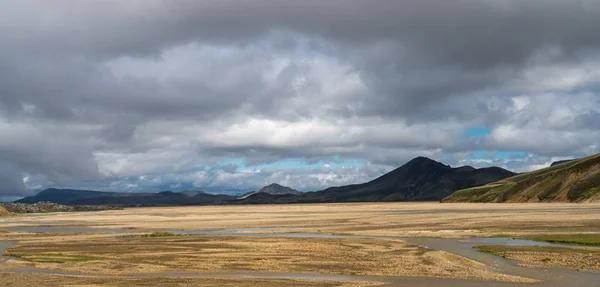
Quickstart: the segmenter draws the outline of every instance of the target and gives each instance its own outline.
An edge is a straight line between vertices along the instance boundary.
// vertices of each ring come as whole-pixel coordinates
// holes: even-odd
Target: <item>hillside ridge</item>
[[[444,202],[585,202],[600,201],[600,153],[588,157],[562,162],[549,167],[521,174],[482,186],[459,190],[441,201]]]

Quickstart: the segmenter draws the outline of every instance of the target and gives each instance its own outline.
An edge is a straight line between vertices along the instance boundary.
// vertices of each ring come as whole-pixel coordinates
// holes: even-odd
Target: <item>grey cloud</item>
[[[241,43],[251,43],[251,39],[264,34],[273,29],[289,29],[338,41],[353,43],[366,43],[381,40],[398,39],[407,46],[425,50],[431,60],[445,59],[449,63],[483,66],[509,62],[519,63],[534,50],[545,44],[559,44],[571,53],[599,44],[594,30],[598,23],[599,4],[594,1],[564,1],[556,0],[539,2],[505,1],[500,5],[495,1],[378,1],[377,6],[368,1],[346,0],[285,2],[266,0],[244,1],[151,1],[124,3],[120,1],[86,2],[57,1],[51,2],[30,0],[4,4],[8,23],[4,25],[5,35],[12,37],[10,45],[26,44],[34,48],[30,41],[47,40],[47,48],[59,47],[71,51],[120,54],[140,54],[152,48],[156,52],[168,45],[184,43],[190,40],[232,41],[239,38]],[[35,20],[28,25],[20,25],[22,15]],[[37,38],[23,37],[14,29],[19,28]],[[30,9],[37,5],[41,9]]]
[[[19,54],[25,51],[43,59],[50,57],[59,59],[40,70],[46,78],[42,90],[15,94],[61,94],[78,92],[73,83],[89,83],[91,79],[79,78],[96,72],[92,65],[72,72],[71,78],[63,79],[70,85],[61,85],[51,69],[60,65],[59,75],[65,72],[64,58],[80,55],[94,60],[94,55],[107,53],[105,59],[145,55],[144,50],[154,49],[154,58],[160,59],[160,53],[170,47],[191,42],[247,46],[259,41],[277,41],[268,37],[273,30],[289,30],[311,37],[333,44],[334,49],[322,51],[342,55],[341,59],[360,71],[373,93],[367,104],[357,100],[366,114],[403,115],[425,113],[428,106],[443,98],[471,93],[496,87],[511,79],[532,55],[550,45],[559,47],[560,55],[584,59],[588,52],[595,52],[598,44],[594,29],[599,11],[593,3],[582,4],[569,1],[547,1],[535,4],[519,1],[508,1],[501,5],[488,1],[459,2],[437,1],[386,1],[373,5],[364,1],[305,1],[290,3],[263,0],[246,2],[150,1],[143,4],[118,4],[109,1],[93,5],[73,4],[67,1],[43,4],[62,17],[38,17],[39,23],[21,27],[17,19],[7,22],[5,37],[15,37],[14,41],[4,41],[8,47],[21,43],[26,46],[44,48],[45,54],[20,49],[12,52]],[[231,92],[211,89],[210,82],[172,83],[166,88],[153,82],[128,80],[128,83],[95,83],[81,87],[85,92],[76,96],[91,105],[99,106],[106,105],[106,109],[120,108],[124,114],[131,112],[190,114],[192,106],[197,114],[237,108],[229,99],[239,97]],[[68,117],[73,111],[59,101],[44,101],[36,99],[43,112],[55,117]],[[246,74],[247,82],[240,86],[231,86],[234,91],[244,90],[254,94],[265,94],[252,74]],[[21,7],[16,13],[38,13],[20,4],[7,4]],[[290,50],[295,46],[294,41],[274,46]],[[273,91],[280,96],[289,94],[289,90]],[[54,39],[54,44],[40,45],[48,38]],[[27,30],[32,37],[16,37]],[[268,103],[275,97],[271,96],[256,104]],[[221,73],[228,67],[210,67]],[[159,93],[160,97],[134,95]],[[14,109],[17,102],[4,99]],[[229,65],[240,65],[234,57]],[[206,97],[189,97],[192,92]],[[92,81],[105,76],[95,74]],[[128,97],[114,96],[127,93]],[[311,45],[317,49],[324,45]],[[164,102],[165,96],[173,99]],[[48,88],[48,81],[55,84]]]
[[[2,183],[0,186],[0,195],[24,196],[28,194],[26,187],[22,180],[23,176],[18,172],[18,169],[11,165],[1,164],[0,167],[0,182]]]
[[[23,195],[28,193],[22,180],[27,176],[42,175],[56,183],[66,183],[78,181],[84,179],[96,179],[100,178],[95,160],[91,150],[73,142],[80,139],[75,136],[77,132],[62,128],[56,128],[51,126],[37,127],[26,124],[4,124],[0,121],[0,133],[2,137],[0,141],[0,160],[3,164],[0,168],[0,174],[3,180],[1,190],[3,195]]]
[[[286,174],[313,187],[324,183],[306,171],[264,174],[249,178],[239,177],[242,168],[228,165],[197,178],[192,177],[198,166],[211,165],[230,158],[243,158],[250,164],[268,163],[287,158],[302,158],[310,162],[338,157],[363,159],[385,170],[420,154],[451,161],[474,150],[523,150],[542,162],[553,156],[577,155],[598,151],[597,135],[600,106],[598,99],[600,44],[596,29],[600,24],[600,4],[596,1],[382,1],[334,0],[277,1],[271,0],[223,1],[45,1],[25,0],[0,3],[0,126],[0,158],[4,159],[0,174],[6,183],[0,195],[21,195],[27,192],[21,180],[26,174],[46,185],[73,185],[95,179],[102,188],[125,188],[125,183],[137,182],[138,189],[175,186],[177,182],[211,185],[216,190],[219,184],[256,185],[269,180],[286,180]],[[464,130],[471,127],[492,128],[492,135],[477,139],[465,138]],[[329,182],[334,185],[364,178],[356,175]],[[527,162],[506,162],[522,168],[539,164],[532,159]],[[154,181],[140,180],[138,176],[155,176]],[[290,132],[275,125],[288,125],[296,130]],[[520,107],[527,98],[537,103]]]

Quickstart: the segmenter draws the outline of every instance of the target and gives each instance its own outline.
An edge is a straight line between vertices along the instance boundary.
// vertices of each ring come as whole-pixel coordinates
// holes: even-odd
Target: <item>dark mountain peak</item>
[[[421,156],[419,156],[409,161],[407,164],[425,164],[438,165],[447,166],[442,163],[434,160],[427,157]]]
[[[206,194],[207,193],[201,190],[186,190],[179,192],[179,193],[189,197],[194,197],[194,196]]]
[[[423,156],[419,156],[411,160],[398,169],[421,171],[427,170],[434,171],[434,170],[451,169],[451,167],[442,163]]]
[[[457,172],[466,172],[476,170],[474,167],[470,166],[466,165],[468,166],[463,166],[455,168],[454,170]]]
[[[432,162],[436,162],[436,161],[424,156],[418,156],[409,161],[408,163],[415,163]]]
[[[272,184],[266,186],[262,188],[258,191],[254,191],[246,193],[237,198],[239,199],[243,199],[260,194],[281,195],[290,194],[295,195],[303,193],[301,192],[296,190],[276,183],[272,183]]]
[[[283,186],[279,184],[275,183],[266,186],[262,188],[258,191],[259,193],[280,194],[296,194],[300,193],[300,192],[296,190],[289,187]]]
[[[496,166],[492,166],[490,167],[480,168],[479,170],[483,171],[496,172],[504,173],[508,173],[512,174],[511,176],[518,174],[511,171],[505,169],[501,167]]]
[[[272,183],[262,188],[267,188],[271,187],[278,188],[285,188],[285,187],[279,184],[275,183]]]

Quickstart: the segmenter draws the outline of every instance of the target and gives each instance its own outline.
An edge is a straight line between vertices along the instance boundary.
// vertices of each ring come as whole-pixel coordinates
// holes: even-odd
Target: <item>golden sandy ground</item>
[[[600,270],[600,254],[594,253],[596,254],[571,252],[567,253],[547,252],[520,252],[507,252],[506,258],[518,260],[519,261],[535,263],[540,265],[553,266],[561,266],[572,267],[584,270]]]
[[[475,236],[493,235],[499,233],[514,234],[576,232],[600,233],[600,204],[482,204],[468,203],[464,204],[414,203],[357,203],[348,204],[267,205],[147,208],[95,212],[59,213],[30,217],[22,217],[15,225],[31,224],[35,225],[45,221],[56,223],[65,222],[100,227],[113,227],[157,230],[162,229],[189,229],[268,227],[296,227],[287,231],[318,233],[336,233],[370,235],[419,236],[440,237]]]
[[[30,262],[11,260],[9,266],[26,266],[49,270],[58,270],[72,272],[102,274],[120,274],[161,273],[182,271],[195,272],[222,272],[249,271],[253,272],[302,273],[308,272],[326,274],[383,276],[399,276],[480,279],[518,282],[527,281],[523,278],[495,273],[486,269],[483,264],[445,252],[407,244],[398,240],[292,238],[258,238],[238,237],[180,236],[149,238],[136,237],[85,241],[80,236],[74,235],[70,237],[62,237],[61,241],[23,240],[19,246],[8,249],[7,255],[19,257]]]
[[[184,236],[151,238],[125,237],[121,234],[69,234],[0,232],[0,240],[19,240],[19,245],[6,251],[27,261],[10,260],[3,268],[13,268],[25,265],[43,269],[103,274],[120,274],[180,271],[225,272],[247,271],[270,272],[315,272],[328,274],[443,277],[508,281],[522,281],[527,279],[491,272],[480,263],[448,253],[410,245],[398,240],[370,239],[337,239],[238,237]],[[61,213],[3,218],[0,229],[15,226],[61,225],[93,227],[128,228],[132,234],[145,234],[156,231],[173,230],[202,230],[206,229],[276,227],[276,230],[251,230],[247,232],[287,232],[428,237],[456,237],[519,236],[535,234],[600,233],[600,204],[471,204],[407,203],[357,203],[349,204],[272,205],[147,208],[94,212]],[[309,286],[340,286],[341,282],[285,280],[285,285],[274,279],[243,279],[244,282],[256,281],[257,286]],[[122,284],[112,276],[92,278],[77,278],[86,286],[93,280],[99,280],[107,284]],[[168,286],[188,286],[187,280],[163,278]],[[238,279],[224,279],[220,286],[235,285]],[[131,286],[136,279],[129,278],[130,284],[109,286]],[[1,276],[22,276],[2,273]]]
[[[357,282],[347,282],[303,280],[267,279],[245,278],[135,278],[105,277],[72,276],[22,273],[0,273],[0,282],[3,287],[20,287],[43,286],[94,287],[98,286],[107,287],[157,286],[182,287],[212,287],[216,286],[231,287],[267,287],[276,286],[299,287],[358,287],[377,286],[381,283]]]

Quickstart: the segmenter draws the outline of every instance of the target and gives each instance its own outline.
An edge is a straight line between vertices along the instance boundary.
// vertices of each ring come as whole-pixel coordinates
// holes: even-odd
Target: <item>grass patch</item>
[[[577,234],[573,235],[547,235],[530,237],[526,238],[534,241],[543,242],[564,244],[568,244],[588,246],[600,246],[600,235],[592,234]]]
[[[506,254],[507,250],[504,247],[506,246],[494,245],[480,245],[478,246],[474,246],[474,248],[481,252],[489,253],[494,255],[499,256],[506,258]]]
[[[176,234],[168,232],[156,232],[145,235],[144,237],[152,237],[150,238],[157,237],[167,237],[178,236],[178,234]]]
[[[568,192],[568,196],[570,200],[575,201],[588,198],[596,193],[600,192],[600,175],[597,171],[595,174],[590,175],[575,183],[572,189]]]
[[[493,245],[482,245],[478,246],[474,246],[477,250],[499,256],[506,257],[508,253],[513,252],[533,252],[556,253],[573,253],[596,254],[600,254],[600,250],[593,250],[562,247],[533,246],[515,246]]]

